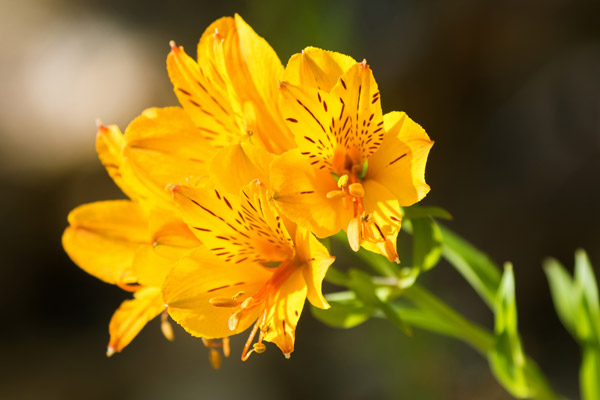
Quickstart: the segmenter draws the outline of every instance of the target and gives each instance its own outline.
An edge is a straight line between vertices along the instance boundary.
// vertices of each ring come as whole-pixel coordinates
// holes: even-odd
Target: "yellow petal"
[[[334,262],[335,257],[331,256],[327,250],[315,237],[310,231],[299,227],[296,232],[295,241],[298,256],[305,264],[302,268],[304,280],[307,287],[307,299],[315,306],[324,309],[331,308],[322,293],[322,283],[329,266]]]
[[[270,187],[269,176],[269,167],[274,157],[271,153],[269,153],[261,147],[245,143],[240,143],[235,145],[231,145],[219,151],[213,159],[210,166],[211,175],[217,183],[218,182],[223,189],[230,193],[238,194],[242,186],[246,185],[253,180],[257,179],[264,183],[266,187]]]
[[[297,86],[283,81],[280,85],[280,94],[279,105],[281,112],[294,136],[297,144],[306,162],[318,169],[337,172],[334,167],[334,157],[338,143],[338,134],[343,142],[344,131],[351,128],[351,124],[341,125],[338,119],[342,106],[339,98],[332,96],[325,92],[306,86]]]
[[[184,52],[183,48],[173,45],[170,53],[167,58],[167,69],[176,94],[180,102],[202,135],[216,147],[222,147],[237,142],[246,135],[244,128],[243,114],[240,100],[231,89],[231,83],[222,63],[212,53],[198,64]],[[219,43],[222,39],[217,39]]]
[[[163,297],[172,318],[186,329],[190,334],[207,338],[217,338],[226,337],[241,332],[249,327],[257,319],[259,310],[255,309],[243,314],[237,326],[233,331],[229,329],[229,320],[233,311],[232,308],[212,306],[210,302],[211,298],[232,298],[241,292],[245,293],[235,298],[240,302],[257,292],[272,275],[272,271],[255,263],[244,262],[239,264],[223,262],[220,258],[213,255],[205,249],[200,248],[194,251],[189,257],[185,257],[177,263],[167,277],[163,287]]]
[[[103,165],[111,177],[123,192],[131,199],[136,199],[137,195],[133,189],[124,181],[122,176],[123,152],[125,145],[125,141],[124,136],[116,125],[108,125],[110,126],[99,125],[96,138],[96,150]]]
[[[173,187],[173,194],[175,201],[179,207],[183,218],[198,238],[216,255],[228,261],[237,262],[242,262],[246,260],[266,262],[273,261],[282,261],[292,257],[294,253],[292,241],[267,193],[266,186],[257,182],[253,182],[242,189],[240,196],[231,195],[220,191],[218,187],[208,185],[204,187],[193,188],[185,186]]]
[[[107,353],[109,355],[123,350],[135,337],[148,322],[162,312],[164,308],[160,289],[156,288],[142,288],[135,293],[135,298],[131,300],[125,300],[112,316],[109,326],[110,340]]]
[[[340,77],[338,82],[331,92],[332,95],[338,97],[343,106],[338,119],[338,131],[336,135],[339,144],[343,144],[354,163],[361,166],[379,147],[383,140],[384,132],[379,90],[370,68],[364,61],[354,65]],[[344,126],[347,120],[350,125],[349,130],[339,129],[339,125]]]
[[[195,248],[201,246],[200,241],[195,237],[186,224],[179,220],[175,220],[161,219],[156,221],[157,218],[151,218],[151,227],[150,231],[152,234],[151,242],[139,247],[136,252],[133,262],[133,270],[140,284],[147,286],[161,287],[166,276],[172,266],[181,258],[186,255]]]
[[[198,46],[198,63],[203,75],[209,78],[210,83],[214,86],[227,88],[232,108],[236,113],[235,117],[242,136],[251,134],[253,141],[273,153],[280,153],[295,146],[293,137],[281,117],[277,105],[277,82],[282,78],[283,68],[276,54],[266,41],[255,33],[243,20],[237,15],[233,18],[221,18],[211,25],[202,36]]]
[[[396,239],[401,227],[401,220],[400,205],[394,194],[390,190],[374,180],[366,179],[363,183],[365,194],[363,201],[365,212],[372,215],[374,229],[372,229],[373,234],[379,241],[377,244],[367,240],[362,243],[363,247],[369,250],[383,255],[388,257],[388,254],[396,254]],[[386,249],[385,239],[389,239],[393,249],[393,253]],[[395,257],[389,261],[395,262]]]
[[[231,45],[232,50],[227,58],[229,71],[237,91],[244,93],[242,97],[253,104],[254,112],[256,116],[254,133],[259,137],[267,150],[278,154],[295,147],[294,139],[280,114],[277,103],[279,95],[278,90],[278,82],[282,79],[284,69],[276,53],[266,41],[255,33],[252,29],[237,13],[235,19],[238,40],[237,46]]]
[[[425,182],[425,167],[429,151],[433,144],[424,130],[403,112],[393,112],[385,115],[384,122],[386,133],[383,144],[380,148],[369,160],[366,178],[378,182],[392,192],[399,201],[401,206],[409,206],[422,199],[429,191],[429,187]]]
[[[170,195],[165,190],[166,185],[193,182],[207,173],[209,162],[214,154],[214,150],[202,136],[183,109],[177,107],[162,108],[155,108],[147,109],[129,125],[125,132],[127,144],[124,152],[126,160],[123,170],[123,176],[129,185],[134,187],[152,206],[166,208],[173,207]]]
[[[352,204],[345,198],[327,198],[328,193],[338,189],[336,182],[328,171],[315,169],[308,165],[299,150],[293,150],[278,157],[271,165],[271,184],[273,188],[273,198],[277,206],[286,217],[299,225],[309,229],[319,237],[326,237],[334,234],[345,228],[353,213]]]
[[[76,264],[87,272],[108,283],[115,284],[135,283],[137,279],[132,269],[132,263],[136,251],[140,245],[147,244],[150,240],[147,229],[147,218],[141,207],[136,203],[124,200],[106,201],[87,204],[77,207],[69,214],[68,219],[70,225],[63,234],[62,242],[65,250]]]
[[[257,35],[255,31],[237,14],[235,16],[235,23],[239,39],[239,50],[241,58],[244,60],[249,77],[260,97],[269,101],[278,99],[278,81],[282,78],[284,69],[277,55],[265,39]],[[236,75],[241,78],[244,75]]]
[[[308,86],[322,90],[326,92],[330,92],[344,72],[354,65],[357,62],[349,56],[339,53],[320,49],[312,47],[307,47],[301,53],[293,55],[288,62],[284,74],[284,80],[296,85]]]
[[[277,291],[274,292],[269,299],[269,305],[266,311],[266,315],[263,340],[276,343],[287,359],[294,350],[295,334],[295,330],[306,299],[307,289],[303,275],[302,268],[296,268],[287,278]]]

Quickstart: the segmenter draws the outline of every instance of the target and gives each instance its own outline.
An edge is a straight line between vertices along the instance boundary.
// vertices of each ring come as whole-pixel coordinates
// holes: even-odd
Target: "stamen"
[[[344,191],[340,190],[335,190],[328,192],[326,195],[327,199],[334,199],[341,198],[346,196],[346,194]]]
[[[224,307],[229,308],[236,307],[240,304],[237,301],[232,298],[220,297],[214,297],[209,299],[209,303],[212,305],[216,307]]]
[[[249,352],[248,351],[249,348],[258,330],[259,326],[259,320],[257,320],[246,342],[242,353],[242,358],[241,356],[242,361],[246,361],[254,350],[254,349]]]
[[[114,348],[113,347],[109,345],[107,348],[106,356],[109,357],[111,357],[115,352]]]
[[[346,187],[348,183],[349,178],[347,174],[341,176],[338,181],[338,187],[341,188]]]
[[[364,189],[361,183],[353,183],[349,185],[348,189],[351,195],[362,198],[364,195]]]
[[[172,326],[168,320],[169,315],[166,309],[162,312],[161,319],[161,330],[163,334],[163,335],[167,340],[172,341],[174,340],[174,335]]]

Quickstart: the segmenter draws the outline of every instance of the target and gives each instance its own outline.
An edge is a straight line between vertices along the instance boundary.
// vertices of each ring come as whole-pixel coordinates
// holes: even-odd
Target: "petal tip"
[[[106,355],[107,357],[111,357],[114,353],[115,355],[115,350],[110,344],[107,348]]]

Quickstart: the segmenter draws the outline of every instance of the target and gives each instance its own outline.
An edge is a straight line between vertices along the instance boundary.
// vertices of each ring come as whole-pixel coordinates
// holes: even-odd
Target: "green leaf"
[[[587,255],[583,250],[577,250],[575,256],[575,282],[581,289],[581,298],[578,309],[576,312],[580,323],[578,327],[580,340],[588,341],[592,341],[600,346],[600,308],[597,283],[591,264]]]
[[[512,265],[506,263],[504,272],[500,286],[497,293],[495,304],[495,327],[496,345],[489,355],[490,366],[496,377],[511,394],[518,398],[525,398],[531,395],[525,373],[526,359],[523,351],[517,329],[517,316],[514,280]]]
[[[412,221],[413,235],[413,266],[423,271],[429,270],[439,262],[443,251],[443,243],[442,234],[439,227],[432,218],[420,218]]]
[[[444,226],[439,226],[443,239],[443,255],[471,285],[488,305],[494,311],[496,292],[501,280],[499,269],[495,263],[490,260],[488,256],[483,253]]]
[[[403,218],[408,220],[423,218],[428,218],[432,217],[441,219],[450,220],[454,217],[447,211],[439,207],[429,206],[412,205],[411,207],[402,207],[403,214]]]
[[[389,303],[380,299],[377,294],[377,288],[369,274],[359,270],[354,269],[349,271],[349,275],[351,280],[349,287],[356,293],[358,299],[362,300],[366,305],[382,311],[389,320],[401,329],[407,334],[411,335],[411,330],[395,311]]]
[[[583,350],[583,358],[580,373],[580,381],[582,400],[595,400],[600,399],[600,348],[597,346],[586,346]]]
[[[331,308],[326,310],[321,309],[311,306],[311,312],[317,319],[330,326],[338,328],[351,328],[361,324],[368,320],[375,313],[376,309],[366,305],[356,297],[355,293],[349,291],[331,294],[326,296]]]
[[[575,322],[576,307],[578,302],[578,298],[573,280],[567,270],[555,259],[550,258],[544,261],[544,269],[548,279],[552,297],[556,311],[562,323],[573,337],[577,337]]]

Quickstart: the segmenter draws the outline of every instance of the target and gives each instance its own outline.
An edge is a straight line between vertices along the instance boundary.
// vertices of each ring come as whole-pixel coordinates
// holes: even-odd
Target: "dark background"
[[[59,244],[68,211],[81,203],[122,197],[94,156],[95,118],[124,127],[146,107],[176,105],[164,64],[171,38],[194,56],[198,38],[214,19],[237,12],[274,47],[285,65],[290,55],[310,45],[346,53],[369,62],[380,86],[384,111],[403,110],[424,127],[435,142],[426,170],[432,190],[422,204],[443,206],[455,216],[450,227],[490,254],[496,262],[512,261],[515,266],[520,329],[526,350],[540,365],[558,392],[577,399],[578,348],[556,318],[541,263],[545,256],[556,256],[572,270],[573,251],[580,246],[586,249],[600,274],[600,4],[596,1],[520,1],[516,2],[456,1],[194,1],[0,1],[0,29],[4,49],[0,55],[0,176],[1,260],[0,398],[13,399],[307,399],[503,399],[511,397],[492,378],[485,360],[462,343],[418,331],[409,339],[386,321],[375,320],[349,331],[327,328],[304,312],[298,330],[295,354],[288,361],[271,345],[266,353],[243,364],[238,358],[245,337],[233,339],[233,355],[218,372],[211,370],[203,344],[176,328],[177,341],[169,343],[161,337],[158,321],[153,321],[123,353],[106,359],[107,325],[111,315],[127,294],[82,272],[67,258]],[[472,290],[447,263],[422,276],[424,284],[470,318],[492,328],[492,315]]]

